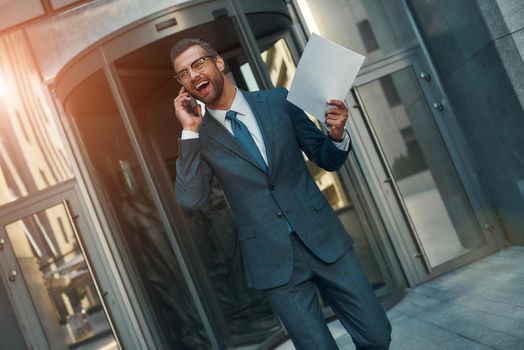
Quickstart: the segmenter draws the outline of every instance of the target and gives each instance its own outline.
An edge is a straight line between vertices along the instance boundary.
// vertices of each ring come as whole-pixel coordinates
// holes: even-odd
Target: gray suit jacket
[[[180,205],[189,209],[197,209],[205,206],[211,190],[210,184],[213,174],[218,177],[232,210],[238,230],[238,237],[243,255],[247,282],[250,287],[260,289],[271,288],[284,284],[290,279],[293,269],[293,260],[289,229],[286,219],[303,242],[318,258],[328,263],[334,262],[351,248],[353,240],[347,233],[333,210],[315,183],[308,170],[301,151],[319,166],[330,172],[339,169],[346,160],[348,152],[339,150],[309,119],[303,111],[286,100],[287,90],[279,88],[257,92],[242,92],[253,112],[261,130],[267,152],[268,166],[267,174],[242,147],[224,126],[219,123],[209,114],[205,115],[200,131],[200,139],[180,140],[180,155],[177,161],[176,196]]]

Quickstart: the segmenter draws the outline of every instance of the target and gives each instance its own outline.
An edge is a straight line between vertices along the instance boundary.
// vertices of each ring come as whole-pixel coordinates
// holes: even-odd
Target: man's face
[[[175,72],[178,73],[186,68],[189,74],[188,79],[181,82],[186,91],[205,104],[211,104],[219,99],[222,94],[223,89],[224,79],[222,72],[224,68],[224,63],[221,57],[211,58],[206,59],[203,71],[199,72],[194,71],[190,66],[194,62],[200,58],[209,55],[201,46],[195,45],[188,48],[175,58],[174,62]]]

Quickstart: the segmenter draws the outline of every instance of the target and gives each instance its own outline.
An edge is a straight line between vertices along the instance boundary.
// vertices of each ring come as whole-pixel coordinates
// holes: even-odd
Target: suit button
[[[276,213],[276,215],[278,218],[282,218],[283,216],[283,215],[282,211],[280,211]]]
[[[272,184],[268,186],[268,189],[271,191],[275,190],[274,189],[274,184],[273,186]]]

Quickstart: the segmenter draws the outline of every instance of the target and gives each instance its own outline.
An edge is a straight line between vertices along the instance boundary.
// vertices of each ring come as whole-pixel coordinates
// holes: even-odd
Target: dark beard
[[[203,98],[202,102],[206,105],[211,105],[217,102],[221,97],[223,92],[224,84],[224,77],[220,72],[216,80],[214,80],[216,83],[214,87],[216,88],[215,95],[213,96],[208,96],[209,99],[204,100]]]

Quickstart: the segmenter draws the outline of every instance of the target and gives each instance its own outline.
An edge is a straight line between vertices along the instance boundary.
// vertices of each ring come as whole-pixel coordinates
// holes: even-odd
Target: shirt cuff
[[[199,138],[199,133],[188,130],[182,130],[181,139],[181,140],[192,139]]]
[[[350,137],[348,132],[345,128],[342,140],[340,142],[336,142],[332,140],[333,144],[339,149],[346,152],[348,151],[350,143]]]

